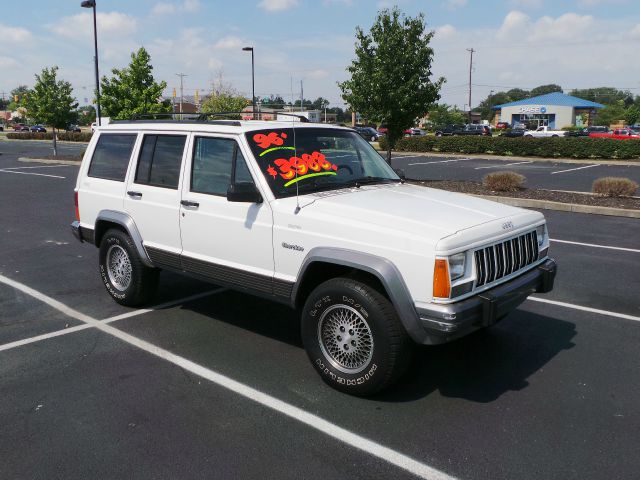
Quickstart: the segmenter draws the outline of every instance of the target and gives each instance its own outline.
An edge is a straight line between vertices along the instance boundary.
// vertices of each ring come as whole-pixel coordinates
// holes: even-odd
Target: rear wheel
[[[389,300],[365,283],[345,278],[335,278],[320,284],[307,299],[302,314],[302,337],[305,348],[312,363],[325,382],[335,389],[351,394],[362,396],[374,394],[393,384],[402,375],[409,363],[413,345]]]
[[[111,229],[106,232],[101,241],[100,247],[99,262],[100,271],[103,282],[107,291],[116,302],[126,306],[139,306],[148,302],[156,292],[158,282],[159,270],[145,266],[142,262],[135,246],[130,236],[118,229]]]

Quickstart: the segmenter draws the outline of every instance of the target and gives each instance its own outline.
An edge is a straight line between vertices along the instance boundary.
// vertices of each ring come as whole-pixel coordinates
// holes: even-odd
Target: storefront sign
[[[522,106],[519,111],[519,113],[526,114],[544,114],[548,111],[546,106]]]

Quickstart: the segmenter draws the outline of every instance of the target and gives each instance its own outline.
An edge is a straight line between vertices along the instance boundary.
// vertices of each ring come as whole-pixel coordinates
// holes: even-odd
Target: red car
[[[14,131],[24,131],[28,132],[30,128],[29,126],[22,123],[18,123],[13,126]]]
[[[616,129],[609,133],[590,133],[589,136],[591,138],[611,138],[621,140],[628,140],[633,139],[640,140],[640,135],[635,133],[632,129]]]
[[[511,128],[510,124],[507,122],[497,122],[495,126],[495,129],[499,130],[503,130]]]

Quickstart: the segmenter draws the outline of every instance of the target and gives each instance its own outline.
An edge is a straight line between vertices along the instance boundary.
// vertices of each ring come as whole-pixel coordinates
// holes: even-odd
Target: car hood
[[[299,203],[302,208],[297,216],[301,221],[308,220],[308,224],[329,222],[377,232],[393,232],[393,236],[414,236],[434,244],[439,240],[452,236],[459,232],[500,220],[500,226],[504,219],[512,220],[515,227],[534,222],[543,218],[541,214],[471,196],[430,188],[407,184],[394,184],[390,185],[373,185],[300,196]],[[276,201],[285,209],[295,208],[296,197]],[[501,226],[482,230],[485,237],[490,230],[494,235],[503,233]],[[455,244],[449,244],[447,248],[454,248]]]

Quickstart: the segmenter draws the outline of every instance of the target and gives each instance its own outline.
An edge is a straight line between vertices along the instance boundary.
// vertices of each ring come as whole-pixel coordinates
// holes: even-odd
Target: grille
[[[476,287],[480,287],[498,280],[522,269],[536,261],[538,258],[538,244],[536,230],[517,237],[486,247],[479,249],[474,252],[477,276]]]

